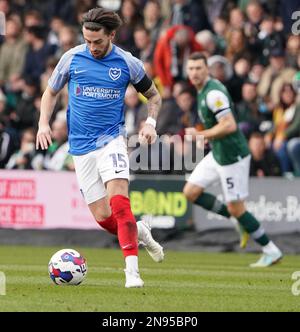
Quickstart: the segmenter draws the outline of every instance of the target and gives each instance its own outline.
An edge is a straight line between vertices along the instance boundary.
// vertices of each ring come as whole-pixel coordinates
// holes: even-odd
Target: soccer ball
[[[84,279],[87,273],[87,266],[86,259],[83,257],[76,251],[72,249],[62,249],[54,254],[51,258],[48,267],[50,277],[56,285],[79,285]]]

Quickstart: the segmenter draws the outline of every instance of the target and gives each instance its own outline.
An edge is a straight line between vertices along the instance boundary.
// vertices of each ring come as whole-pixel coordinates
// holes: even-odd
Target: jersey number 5
[[[234,188],[233,178],[231,177],[227,178],[226,177],[227,189],[229,190]]]

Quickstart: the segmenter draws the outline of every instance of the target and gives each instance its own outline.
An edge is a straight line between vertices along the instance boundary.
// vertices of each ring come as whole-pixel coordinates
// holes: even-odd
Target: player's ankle
[[[130,255],[126,257],[125,256],[126,271],[137,272],[137,273],[139,272],[138,261],[138,256],[136,255]]]

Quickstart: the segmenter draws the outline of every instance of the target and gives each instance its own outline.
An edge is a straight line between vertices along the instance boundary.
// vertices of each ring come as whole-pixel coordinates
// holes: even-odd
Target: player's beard
[[[98,50],[95,52],[93,52],[91,51],[92,56],[97,59],[102,59],[107,53],[109,49],[110,45],[109,41],[108,43],[103,51]]]

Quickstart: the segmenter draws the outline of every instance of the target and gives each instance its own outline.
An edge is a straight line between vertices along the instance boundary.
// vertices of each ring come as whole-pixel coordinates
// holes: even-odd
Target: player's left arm
[[[139,139],[141,144],[153,144],[156,140],[157,135],[156,130],[156,122],[160,108],[161,108],[162,100],[160,95],[155,85],[152,80],[152,83],[150,87],[150,88],[143,92],[141,93],[148,99],[147,103],[148,113],[148,117],[142,129],[140,130],[139,135]]]

